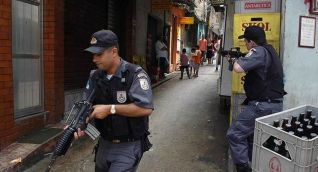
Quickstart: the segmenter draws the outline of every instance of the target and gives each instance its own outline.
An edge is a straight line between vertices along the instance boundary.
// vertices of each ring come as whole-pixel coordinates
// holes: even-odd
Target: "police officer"
[[[244,40],[247,48],[249,52],[245,57],[241,57],[237,59],[229,58],[230,65],[233,65],[233,70],[238,73],[246,73],[244,85],[244,88],[247,98],[243,103],[247,106],[239,115],[227,132],[227,136],[233,160],[236,165],[237,172],[247,172],[252,171],[249,164],[252,157],[253,137],[253,133],[255,125],[255,119],[267,115],[278,112],[282,110],[282,104],[283,96],[285,95],[283,79],[283,70],[282,65],[276,52],[271,45],[267,44],[265,32],[261,27],[255,26],[251,26],[246,28],[244,35],[237,37]]]
[[[143,69],[124,60],[118,54],[119,50],[118,41],[116,34],[109,30],[100,30],[92,35],[90,43],[90,47],[84,50],[93,54],[93,62],[97,65],[98,69],[92,72],[88,81],[85,91],[92,90],[91,87],[95,88],[95,97],[93,103],[93,111],[90,116],[95,122],[96,127],[100,131],[101,135],[98,146],[96,156],[95,171],[110,171],[108,172],[136,171],[138,165],[144,152],[148,150],[151,145],[148,139],[148,116],[153,112],[153,100],[151,87],[148,75]],[[79,129],[75,136],[76,139],[84,135],[84,132]]]

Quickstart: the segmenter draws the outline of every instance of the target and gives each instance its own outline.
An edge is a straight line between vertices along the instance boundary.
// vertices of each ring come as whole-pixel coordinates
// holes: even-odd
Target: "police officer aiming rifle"
[[[283,74],[283,68],[275,49],[269,44],[267,44],[265,32],[261,27],[255,26],[251,26],[246,28],[244,35],[239,36],[238,39],[243,39],[249,52],[244,57],[236,58],[231,58],[231,56],[227,56],[230,64],[235,72],[240,73],[246,73],[244,85],[244,88],[247,98],[244,102],[246,108],[241,112],[228,130],[227,135],[233,160],[236,166],[237,172],[248,172],[252,171],[249,163],[252,158],[253,136],[256,118],[278,112],[282,110],[282,106],[283,96],[287,93],[284,91]]]

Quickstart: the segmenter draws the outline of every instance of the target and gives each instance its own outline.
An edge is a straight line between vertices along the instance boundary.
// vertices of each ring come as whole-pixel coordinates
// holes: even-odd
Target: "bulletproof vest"
[[[132,64],[126,62],[126,71],[122,72],[122,78],[120,78],[113,76],[109,81],[107,77],[106,72],[102,71],[98,71],[98,76],[96,80],[96,96],[93,104],[125,104],[134,103],[131,99],[128,94],[134,78],[134,75],[142,70],[142,68]],[[125,139],[130,138],[137,139],[145,135],[148,131],[148,117],[126,117],[119,114],[110,115],[104,119],[95,119],[95,124],[97,128],[101,133],[101,136],[106,139]]]
[[[245,77],[244,89],[246,93],[247,98],[249,101],[254,100],[261,100],[274,99],[281,98],[287,93],[284,91],[283,74],[283,68],[281,63],[276,52],[272,46],[268,44],[263,46],[269,53],[270,57],[265,57],[271,59],[271,62],[269,66],[265,66],[267,69],[265,80],[263,80],[255,70],[248,71],[247,75]]]

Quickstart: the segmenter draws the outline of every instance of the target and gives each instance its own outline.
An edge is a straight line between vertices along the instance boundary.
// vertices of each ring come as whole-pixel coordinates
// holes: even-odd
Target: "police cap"
[[[106,49],[110,47],[114,46],[118,44],[118,38],[116,34],[110,30],[101,30],[96,32],[92,35],[90,43],[90,47],[89,47],[84,50],[90,52],[94,54],[100,54]]]
[[[265,32],[263,28],[258,26],[250,26],[246,28],[244,32],[244,35],[240,35],[238,38],[238,39],[242,39],[244,38],[250,40],[252,40],[257,43],[262,43],[266,42],[266,37]]]

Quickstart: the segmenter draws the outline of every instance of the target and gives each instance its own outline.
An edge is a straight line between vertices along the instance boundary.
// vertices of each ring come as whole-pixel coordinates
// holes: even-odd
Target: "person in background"
[[[195,57],[194,62],[194,75],[192,76],[197,77],[198,77],[198,74],[200,66],[202,59],[202,54],[199,48],[199,46],[196,46],[195,56],[193,57]]]
[[[160,70],[159,79],[161,79],[165,78],[164,72],[165,73],[167,70],[168,65],[169,67],[168,56],[168,49],[165,43],[164,42],[164,36],[160,36],[157,38],[159,38],[155,45],[156,49],[156,57],[159,63]]]
[[[190,59],[189,64],[190,62],[190,75],[191,77],[193,73],[194,75],[195,69],[194,70],[195,65],[194,62],[196,54],[195,53],[196,49],[195,48],[191,48],[191,52]]]
[[[205,56],[207,49],[207,41],[205,37],[205,35],[202,35],[201,39],[199,41],[199,49],[201,52],[202,61],[201,62],[200,61],[201,65],[203,65],[203,61],[205,60]]]
[[[181,76],[180,79],[184,79],[183,78],[184,69],[186,69],[186,72],[189,79],[191,78],[189,72],[189,59],[187,55],[186,54],[186,49],[183,49],[182,52],[182,54],[180,58],[180,64],[181,64],[180,68],[181,72]]]
[[[221,48],[221,36],[217,36],[216,41],[214,45],[214,46],[216,53],[218,53],[216,57],[216,64],[217,68],[219,64],[220,65],[221,58],[220,60],[221,56],[220,57],[219,52]]]
[[[214,55],[213,48],[213,44],[212,40],[209,40],[208,43],[207,48],[207,52],[206,57],[208,61],[208,64],[213,64],[213,61],[211,60]]]

